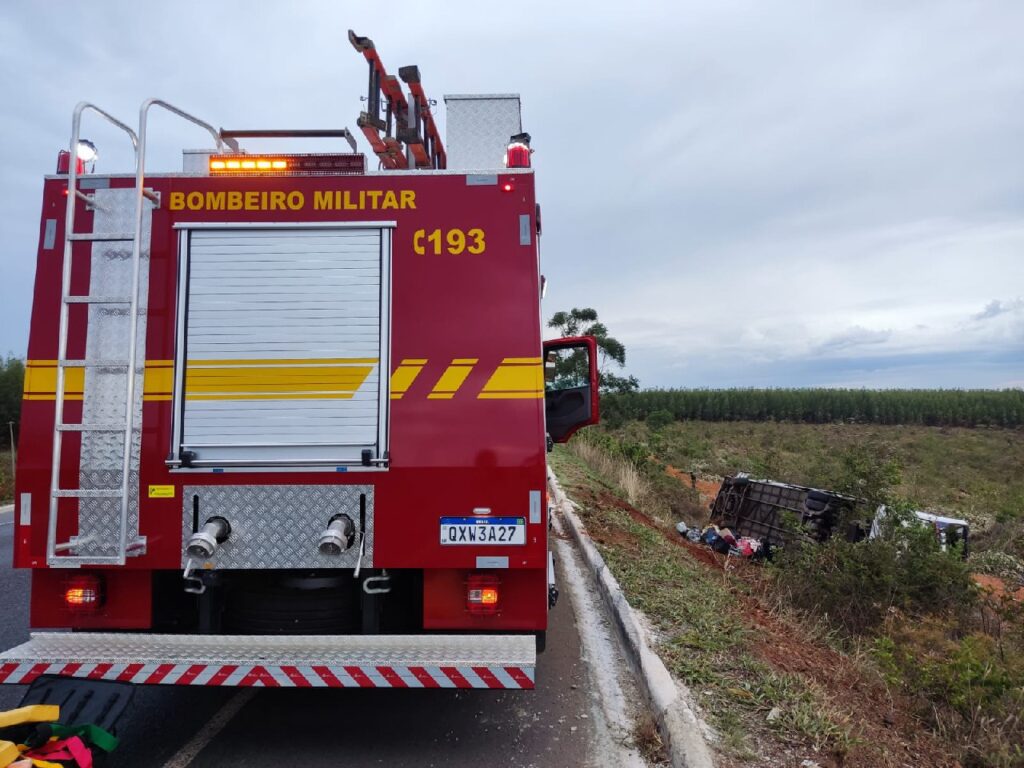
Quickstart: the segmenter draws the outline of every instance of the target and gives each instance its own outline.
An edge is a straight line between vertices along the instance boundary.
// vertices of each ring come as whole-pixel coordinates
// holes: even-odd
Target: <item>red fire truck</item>
[[[349,130],[223,130],[158,99],[143,103],[137,131],[88,102],[75,108],[70,147],[45,182],[16,481],[14,564],[31,570],[31,626],[31,640],[0,655],[0,682],[26,684],[42,676],[164,685],[530,688],[556,590],[548,539],[545,446],[598,419],[594,339],[541,340],[540,212],[517,95],[448,96],[444,144],[415,66],[389,76],[369,38],[349,39],[369,65],[369,98],[357,124],[380,169],[370,171]],[[212,136],[212,148],[184,153],[183,173],[145,173],[147,118],[154,106],[194,123]],[[94,145],[79,140],[84,115],[117,125],[135,146],[135,173],[96,174]],[[351,151],[320,154],[244,151],[242,140],[311,137],[346,141]]]

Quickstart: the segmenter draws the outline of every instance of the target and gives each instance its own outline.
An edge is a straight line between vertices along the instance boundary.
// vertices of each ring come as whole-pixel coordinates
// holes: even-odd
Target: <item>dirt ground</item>
[[[677,479],[686,486],[697,490],[700,496],[700,502],[709,504],[717,495],[721,486],[721,480],[715,479],[705,479],[700,476],[690,472],[681,470],[671,465],[666,465],[666,474]]]

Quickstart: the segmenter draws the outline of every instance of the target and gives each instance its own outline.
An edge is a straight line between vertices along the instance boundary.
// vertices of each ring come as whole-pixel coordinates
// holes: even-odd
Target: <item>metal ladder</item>
[[[218,151],[238,151],[237,143],[224,137],[212,126],[161,100],[149,98],[140,109],[139,133],[91,103],[80,102],[73,112],[61,287],[61,303],[56,367],[55,410],[47,546],[47,564],[52,567],[78,567],[84,565],[124,565],[127,556],[145,554],[145,537],[139,536],[128,543],[128,524],[130,515],[131,481],[136,391],[140,278],[145,203],[148,199],[158,206],[159,198],[144,187],[146,131],[149,108],[157,105],[209,131],[214,137]],[[95,204],[94,199],[80,192],[77,168],[77,151],[82,113],[88,110],[96,113],[127,134],[132,142],[135,160],[135,211],[133,232],[76,233],[74,228],[77,200]],[[127,305],[129,318],[128,354],[124,360],[88,359],[67,359],[69,307],[76,304],[99,305]],[[100,488],[62,488],[60,484],[64,436],[68,432],[89,433],[120,433],[123,437],[119,485]],[[64,412],[68,368],[125,370],[124,420],[110,423],[65,423]],[[71,295],[72,256],[74,243],[81,242],[131,242],[131,289],[127,296]],[[89,536],[74,536],[67,542],[58,542],[58,513],[61,498],[88,499],[116,499],[119,503],[116,542],[100,542],[111,545],[111,554],[75,554],[73,550],[98,543]],[[83,373],[83,399],[86,380]]]

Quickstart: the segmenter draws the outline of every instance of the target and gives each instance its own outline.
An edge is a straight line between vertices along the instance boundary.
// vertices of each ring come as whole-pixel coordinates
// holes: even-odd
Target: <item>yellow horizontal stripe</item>
[[[153,401],[169,401],[173,398],[171,394],[144,394],[143,400],[148,402]]]
[[[247,394],[270,393],[311,393],[315,392],[355,394],[359,386],[347,384],[332,384],[320,382],[311,382],[303,384],[285,384],[281,383],[267,384],[248,384],[244,386],[234,385],[209,385],[197,386],[187,385],[186,390],[189,396],[201,394],[228,394],[232,393],[242,400]]]
[[[291,367],[285,368],[265,366],[240,368],[213,367],[194,370],[190,367],[186,374],[186,390],[189,394],[216,393],[261,393],[278,392],[291,393],[332,392],[355,392],[361,387],[373,370],[372,366],[337,365],[314,367]]]
[[[204,367],[233,366],[312,366],[358,364],[375,364],[379,362],[379,358],[304,358],[302,359],[231,359],[209,360],[190,359],[187,364],[188,368]]]
[[[58,360],[26,360],[26,366],[51,367],[56,367]],[[174,366],[174,361],[172,360],[146,360],[144,364],[148,367]]]
[[[536,357],[529,357],[519,358],[512,357],[508,358],[503,358],[503,364],[539,364],[542,362],[542,358]]]
[[[289,393],[255,394],[190,394],[186,395],[186,400],[280,400],[303,399],[351,399],[352,394],[342,393],[332,393]]]
[[[227,379],[238,380],[299,380],[351,378],[356,379],[363,379],[373,370],[373,366],[337,366],[274,368],[276,367],[212,368],[188,369],[186,375],[188,379],[197,380]]]
[[[543,368],[540,364],[522,365],[500,365],[491,376],[484,386],[483,392],[535,392],[544,390]]]
[[[151,368],[147,366],[144,375],[143,389],[144,395],[156,393],[165,393],[170,392],[173,388],[173,368],[167,367],[157,367]]]
[[[540,399],[544,397],[544,393],[541,391],[539,392],[481,392],[476,399]]]
[[[230,387],[240,390],[245,390],[252,386],[281,385],[316,385],[321,384],[333,387],[338,386],[357,388],[368,378],[366,373],[339,375],[303,376],[290,373],[275,376],[271,375],[259,376],[227,376],[223,375],[207,376],[194,376],[190,373],[186,378],[187,388]]]
[[[52,366],[26,366],[23,394],[27,396],[31,394],[48,394],[52,396],[56,393],[57,371],[56,363]],[[64,377],[64,388],[66,393],[82,393],[85,377],[85,369],[79,367],[65,368]]]
[[[56,399],[55,393],[50,393],[46,394],[28,394],[23,396],[23,400],[28,401],[55,401]],[[66,401],[79,401],[83,400],[83,395],[79,393],[66,393],[64,399]]]
[[[452,365],[474,365],[478,362],[478,358],[458,358],[452,360]]]
[[[441,393],[433,392],[427,395],[428,399],[453,399],[455,393]]]
[[[147,360],[145,364],[147,368],[174,367],[174,360]]]
[[[425,365],[428,361],[428,359],[404,359],[401,361],[401,365]]]

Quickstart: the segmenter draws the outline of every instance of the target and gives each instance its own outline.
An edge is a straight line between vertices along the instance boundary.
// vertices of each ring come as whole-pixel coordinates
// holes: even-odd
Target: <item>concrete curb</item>
[[[646,631],[628,602],[621,588],[592,541],[583,524],[574,512],[553,471],[548,466],[548,477],[556,507],[570,529],[587,565],[593,573],[601,595],[613,617],[624,641],[627,654],[637,670],[642,690],[652,711],[674,768],[713,768],[714,764],[697,718],[680,688],[652,647]]]

